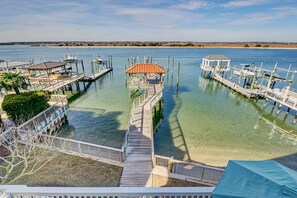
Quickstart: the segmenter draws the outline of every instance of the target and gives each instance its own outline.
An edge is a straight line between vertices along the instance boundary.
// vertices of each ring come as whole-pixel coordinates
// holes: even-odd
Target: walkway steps
[[[152,163],[152,143],[151,139],[153,138],[151,132],[151,127],[152,113],[150,105],[150,100],[153,99],[156,94],[156,85],[150,85],[148,93],[148,97],[134,109],[134,115],[132,119],[132,124],[130,128],[130,132],[128,138],[128,144],[126,150],[126,158],[124,163],[124,167],[120,183],[121,187],[152,187],[152,172],[153,168]]]

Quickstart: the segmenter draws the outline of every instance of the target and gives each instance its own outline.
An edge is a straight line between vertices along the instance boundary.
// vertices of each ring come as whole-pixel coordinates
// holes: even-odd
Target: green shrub
[[[36,91],[34,92],[26,92],[18,94],[14,94],[6,95],[4,98],[2,105],[3,110],[4,110],[16,124],[19,124],[26,121],[41,112],[48,108],[49,106],[48,102],[50,97],[48,92]]]
[[[262,45],[260,44],[256,44],[255,47],[262,47]]]

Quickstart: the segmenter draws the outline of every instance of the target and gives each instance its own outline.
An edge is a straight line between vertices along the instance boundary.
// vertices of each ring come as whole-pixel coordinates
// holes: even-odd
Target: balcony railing
[[[148,198],[152,197],[157,198],[162,198],[166,197],[175,198],[211,198],[211,194],[214,189],[213,187],[169,187],[155,188],[133,187],[111,187],[107,188],[89,187],[29,187],[22,185],[9,185],[5,186],[0,186],[0,198],[40,198],[44,197],[53,198],[66,198],[64,197],[73,198],[106,198],[104,197],[113,198],[136,198],[134,197]]]

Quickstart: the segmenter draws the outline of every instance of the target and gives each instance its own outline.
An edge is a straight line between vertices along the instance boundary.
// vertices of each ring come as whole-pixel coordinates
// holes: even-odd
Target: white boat
[[[93,61],[93,63],[100,64],[104,61],[103,60],[101,56],[96,56]]]
[[[69,62],[74,62],[78,61],[78,56],[70,53],[71,54],[65,54],[64,59],[63,61],[66,62],[71,63]]]

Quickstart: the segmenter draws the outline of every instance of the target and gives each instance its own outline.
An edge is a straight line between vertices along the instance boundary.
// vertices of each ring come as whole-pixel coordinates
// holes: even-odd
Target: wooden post
[[[279,114],[281,110],[282,106],[282,104],[279,104],[277,112],[277,114]]]
[[[92,60],[91,65],[91,72],[94,77],[94,62]]]
[[[179,82],[180,70],[180,61],[178,64],[178,69],[177,78],[176,91],[178,91]]]
[[[172,65],[171,78],[171,82],[173,80],[174,66],[174,57],[172,60]]]
[[[173,156],[172,156],[168,163],[168,170],[171,174],[173,171],[174,164],[173,160]]]
[[[86,91],[86,88],[85,81],[83,81],[84,91]]]
[[[240,85],[242,75],[243,65],[240,71],[240,75],[238,79],[238,85]]]
[[[77,61],[75,61],[75,63],[77,74],[78,72],[78,68]]]
[[[81,60],[81,63],[84,76],[85,76],[85,70],[83,60]]]
[[[257,73],[257,71],[255,70],[252,82],[251,87],[249,98],[250,100],[252,93],[253,87],[256,79]]]
[[[290,112],[290,108],[288,107],[286,114],[288,114]]]
[[[126,70],[126,63],[124,66],[124,70],[125,80],[126,87],[128,83],[127,73],[126,75],[127,68]]]
[[[168,82],[169,73],[170,61],[170,56],[168,56],[168,60],[167,69],[167,84]]]

